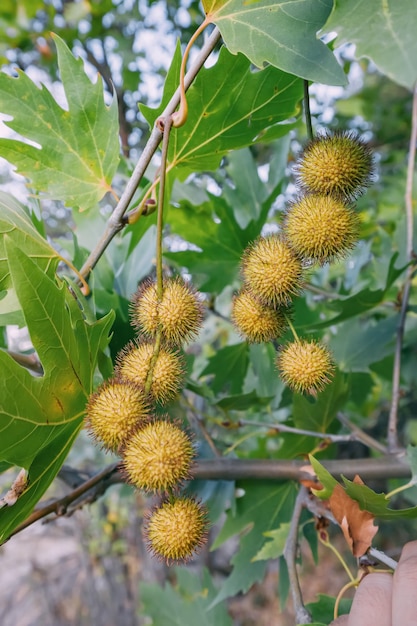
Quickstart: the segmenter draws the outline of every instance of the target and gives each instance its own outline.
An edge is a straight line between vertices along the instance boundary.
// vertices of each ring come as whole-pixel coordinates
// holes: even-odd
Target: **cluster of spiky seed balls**
[[[137,340],[128,344],[118,355],[113,378],[101,384],[88,400],[86,415],[86,425],[93,437],[103,448],[121,455],[123,471],[128,482],[145,492],[161,495],[161,504],[146,514],[145,534],[149,547],[155,555],[169,562],[187,560],[202,544],[206,538],[207,518],[205,508],[193,498],[180,496],[180,487],[189,477],[194,455],[193,442],[189,434],[180,424],[161,412],[160,408],[175,397],[183,384],[184,364],[179,348],[196,335],[202,323],[202,307],[197,293],[180,278],[164,280],[160,290],[155,281],[145,281],[137,290],[131,302],[131,322],[137,333]]]
[[[232,318],[239,332],[250,342],[266,342],[279,339],[288,328],[291,301],[302,289],[306,269],[314,263],[324,264],[345,256],[354,246],[359,236],[359,219],[352,202],[365,191],[373,177],[373,162],[372,153],[363,141],[350,131],[318,136],[307,145],[296,165],[296,174],[300,192],[298,198],[288,206],[281,233],[258,238],[244,253],[242,261],[243,288],[233,299]],[[316,340],[299,339],[295,336],[293,341],[287,343],[278,350],[276,364],[283,382],[296,392],[315,395],[330,382],[334,368],[332,357],[327,347]]]

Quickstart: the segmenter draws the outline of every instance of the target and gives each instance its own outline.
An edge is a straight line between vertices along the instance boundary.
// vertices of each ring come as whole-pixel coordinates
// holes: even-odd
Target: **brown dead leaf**
[[[355,557],[359,557],[363,555],[372,544],[372,540],[378,530],[378,526],[375,526],[373,522],[376,517],[367,511],[360,509],[358,502],[349,497],[341,485],[337,484],[334,489],[332,494],[329,499],[329,506],[335,518],[341,527],[343,534]],[[358,475],[354,477],[354,482],[358,484],[364,484]]]

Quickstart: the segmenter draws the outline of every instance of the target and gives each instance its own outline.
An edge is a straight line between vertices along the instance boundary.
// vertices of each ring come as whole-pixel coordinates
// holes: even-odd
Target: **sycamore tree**
[[[153,498],[145,517],[145,539],[152,552],[170,565],[189,561],[207,540],[209,527],[222,520],[209,549],[219,548],[230,536],[242,535],[227,578],[219,589],[206,571],[199,582],[178,569],[178,579],[195,600],[179,599],[167,591],[144,590],[145,610],[155,624],[167,623],[167,615],[177,612],[184,623],[231,624],[224,601],[261,581],[271,559],[279,560],[281,604],[292,598],[297,623],[326,623],[349,606],[326,596],[306,608],[297,568],[299,543],[307,542],[316,556],[319,541],[341,558],[350,587],[380,562],[393,570],[396,563],[382,552],[386,531],[404,525],[411,538],[417,518],[415,384],[416,299],[412,290],[415,268],[413,212],[417,126],[417,46],[414,29],[417,11],[413,1],[382,2],[323,0],[187,3],[138,3],[118,1],[46,2],[9,0],[0,7],[1,46],[0,109],[4,123],[0,155],[8,163],[0,196],[0,368],[0,470],[13,478],[0,503],[0,537],[3,542],[47,514],[62,514],[103,485],[125,481]],[[63,497],[45,504],[43,495],[57,477],[65,477],[65,458],[84,427],[108,456],[108,464]],[[11,324],[27,328],[33,348],[24,353],[9,349],[7,329]],[[339,527],[353,553],[347,565],[332,544],[333,527]],[[24,181],[25,191],[18,200],[13,193]]]

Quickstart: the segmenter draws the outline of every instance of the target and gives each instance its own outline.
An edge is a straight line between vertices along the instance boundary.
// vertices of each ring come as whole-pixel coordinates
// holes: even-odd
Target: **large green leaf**
[[[0,111],[13,117],[5,123],[25,139],[35,142],[36,146],[19,140],[0,138],[0,152],[21,174],[29,179],[31,185],[37,192],[44,192],[54,199],[63,201],[66,205],[87,209],[95,205],[111,189],[110,185],[119,161],[118,110],[115,95],[110,106],[104,104],[102,80],[100,76],[93,85],[85,73],[82,59],[76,60],[62,40],[56,34],[54,38],[58,52],[58,63],[69,110],[62,108],[44,86],[40,88],[24,73],[18,70],[18,77],[13,77],[0,72]]]
[[[310,399],[300,394],[294,394],[293,399],[293,409],[292,416],[295,426],[299,428],[322,432],[327,432],[332,422],[336,417],[337,413],[348,399],[349,387],[345,377],[338,372],[331,384],[327,386],[323,392],[319,393],[316,399]]]
[[[233,570],[224,583],[212,606],[242,591],[246,592],[252,584],[263,578],[267,565],[266,561],[254,560],[265,542],[265,533],[269,532],[290,521],[293,509],[296,493],[296,486],[290,482],[274,485],[269,482],[247,481],[238,484],[244,489],[245,495],[236,501],[236,514],[229,512],[226,522],[212,546],[212,550],[219,546],[228,538],[238,533],[242,533],[238,551],[232,558]]]
[[[335,0],[333,10],[324,28],[324,32],[337,32],[336,44],[341,45],[347,42],[355,44],[357,58],[366,57],[372,60],[379,70],[401,85],[413,89],[417,79],[417,40],[416,36],[417,6],[415,0],[344,0]]]
[[[318,599],[316,602],[307,604],[306,608],[308,609],[315,621],[311,626],[326,626],[333,620],[334,614],[334,607],[336,600],[336,598],[322,594],[318,594]],[[341,598],[338,609],[338,616],[349,613],[352,601],[351,599],[345,598]]]
[[[235,345],[227,346],[217,351],[209,360],[209,362],[201,374],[202,377],[209,375],[213,375],[210,386],[214,393],[218,393],[223,390],[227,389],[231,394],[239,394],[242,390],[249,360],[248,344],[244,342]]]
[[[317,33],[326,21],[333,5],[333,0],[282,0],[278,2],[271,0],[257,0],[253,2],[244,2],[240,0],[203,0],[203,6],[209,20],[217,25],[227,46],[232,53],[243,52],[255,66],[262,68],[267,63],[297,76],[320,83],[335,85],[346,85],[346,77],[331,51],[317,37]]]
[[[185,626],[193,624],[199,624],[199,626],[231,626],[232,622],[225,605],[219,605],[210,610],[208,608],[217,591],[207,570],[203,570],[201,577],[183,568],[176,568],[175,572],[176,586],[167,583],[163,589],[158,584],[141,583],[141,600],[145,615],[152,617],[152,626]]]
[[[187,121],[184,126],[171,130],[168,158],[168,171],[175,169],[175,175],[183,181],[188,175],[197,171],[209,171],[217,168],[223,156],[230,151],[249,146],[258,140],[272,140],[288,132],[293,125],[282,123],[300,113],[299,103],[303,92],[302,81],[273,67],[269,67],[261,71],[252,71],[250,61],[243,55],[232,55],[224,46],[215,65],[208,69],[203,68],[187,93],[189,112]],[[161,111],[161,107],[152,111],[143,106],[142,111],[151,126]]]
[[[1,427],[0,450],[0,460],[27,469],[29,473],[29,486],[14,505],[0,510],[0,541],[5,539],[28,514],[47,488],[59,469],[81,425],[87,399],[93,385],[93,376],[99,352],[107,344],[112,318],[112,314],[93,324],[88,323],[78,303],[64,281],[59,284],[12,242],[10,238],[5,238],[11,276],[32,341],[43,367],[44,375],[36,378],[19,365],[5,352],[0,352],[0,423]]]
[[[238,277],[241,258],[244,250],[260,233],[272,201],[272,193],[260,207],[260,213],[256,221],[250,221],[245,228],[241,228],[238,219],[242,215],[240,208],[226,203],[222,197],[209,196],[209,201],[198,206],[193,205],[186,201],[181,202],[179,206],[174,209],[170,209],[169,219],[171,230],[200,249],[166,253],[165,257],[171,260],[179,267],[187,267],[192,274],[194,282],[202,291],[221,292],[225,286],[233,284]],[[237,179],[236,189],[240,189],[240,184]]]
[[[37,231],[24,207],[11,196],[0,190],[0,289],[10,289],[12,285],[5,246],[5,235],[11,238],[16,245],[25,252],[25,254],[36,261],[37,265],[47,271],[50,267],[54,270],[58,261],[58,255],[43,237]],[[2,304],[0,301],[0,311],[2,311]]]
[[[338,311],[338,314],[330,319],[317,323],[309,323],[307,327],[319,329],[338,324],[353,317],[355,317],[380,305],[384,300],[389,289],[404,271],[407,266],[398,268],[395,265],[398,258],[398,251],[391,256],[384,287],[377,289],[371,289],[367,287],[356,294],[344,297],[337,294],[337,300],[327,302],[327,308]]]
[[[378,362],[387,356],[392,350],[400,316],[395,315],[384,319],[376,321],[372,320],[364,322],[360,325],[353,320],[349,320],[340,326],[337,335],[331,338],[330,345],[336,362],[340,370],[348,372],[368,372],[370,364]]]

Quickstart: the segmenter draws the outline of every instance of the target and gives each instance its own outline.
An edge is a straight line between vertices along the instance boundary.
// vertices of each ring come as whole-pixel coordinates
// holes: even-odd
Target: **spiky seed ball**
[[[358,239],[359,229],[359,219],[356,213],[343,201],[332,196],[317,194],[310,194],[300,198],[290,206],[285,219],[285,232],[288,243],[301,258],[309,258],[322,264],[343,256],[352,249]]]
[[[198,332],[201,326],[203,316],[201,303],[196,292],[180,278],[164,280],[162,300],[158,305],[157,288],[156,283],[152,281],[146,281],[139,289],[133,298],[131,311],[133,326],[146,335],[154,337],[160,325],[164,341],[171,345],[179,345],[192,339]]]
[[[279,337],[284,333],[287,328],[287,320],[283,309],[275,309],[263,304],[247,290],[243,290],[234,297],[232,305],[232,320],[239,332],[250,342],[257,343],[270,341]]]
[[[149,548],[153,554],[169,563],[187,560],[193,556],[206,541],[208,525],[206,508],[191,498],[178,498],[165,502],[148,516],[145,528],[145,535]]]
[[[300,340],[289,343],[278,352],[276,363],[281,377],[286,385],[287,385],[294,391],[300,393],[308,393],[315,396],[319,392],[329,383],[333,374],[334,366],[330,352],[325,346],[315,341]]]
[[[129,436],[132,431],[149,419],[149,413],[143,390],[140,386],[130,381],[120,381],[116,379],[110,379],[102,384],[88,399],[86,414],[86,425],[92,436],[96,439],[108,450],[117,451]]]
[[[340,132],[333,135],[328,134],[317,137],[308,144],[297,164],[296,171],[298,182],[302,188],[313,193],[318,193],[326,195],[331,194],[338,197],[352,200],[363,194],[367,186],[372,182],[374,170],[372,153],[364,142],[351,132]]]
[[[153,366],[151,384],[149,393],[154,401],[163,404],[174,398],[178,393],[183,381],[184,373],[184,367],[183,360],[178,352],[161,346]],[[150,343],[135,343],[131,342],[118,354],[115,371],[115,375],[123,379],[131,380],[144,387],[153,362],[154,350],[154,345]]]
[[[263,303],[273,307],[284,306],[288,304],[293,296],[297,294],[301,287],[303,270],[301,261],[280,235],[271,235],[258,239],[246,249],[242,261],[242,271],[246,288]]]
[[[124,471],[128,480],[137,487],[146,491],[163,492],[173,488],[179,483],[188,477],[194,453],[192,442],[188,434],[175,423],[163,419],[155,420],[141,428],[130,437],[122,451]]]

